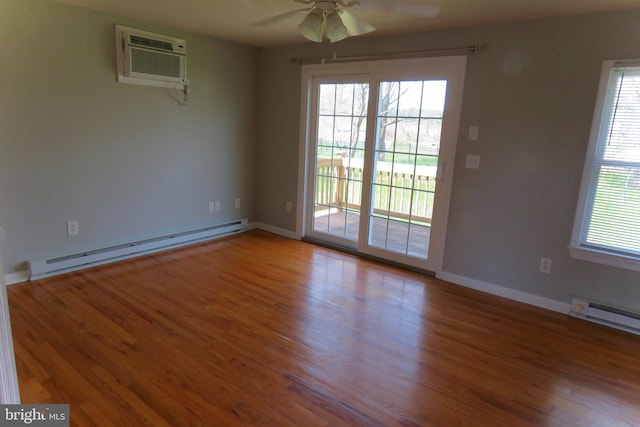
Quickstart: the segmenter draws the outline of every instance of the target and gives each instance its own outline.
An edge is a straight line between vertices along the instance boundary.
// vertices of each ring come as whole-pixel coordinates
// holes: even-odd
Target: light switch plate
[[[477,141],[479,136],[479,126],[470,126],[469,129],[468,136],[468,140],[471,141]]]

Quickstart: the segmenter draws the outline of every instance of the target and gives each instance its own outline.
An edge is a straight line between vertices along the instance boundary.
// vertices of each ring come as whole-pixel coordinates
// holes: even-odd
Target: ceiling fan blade
[[[360,18],[346,9],[340,9],[340,17],[350,36],[356,36],[364,34],[369,33],[375,30],[375,27]]]
[[[353,3],[353,6],[363,9],[386,12],[414,15],[418,15],[428,17],[434,17],[438,15],[440,11],[440,7],[436,4],[424,3],[391,2],[371,0],[361,0]]]
[[[292,17],[300,15],[303,12],[309,12],[313,8],[302,8],[280,14],[255,23],[252,25],[261,26],[265,26],[274,25],[287,20]]]

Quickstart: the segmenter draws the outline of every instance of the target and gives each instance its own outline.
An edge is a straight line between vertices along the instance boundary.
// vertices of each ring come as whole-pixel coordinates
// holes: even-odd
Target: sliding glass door
[[[380,81],[376,117],[376,129],[373,162],[373,177],[371,191],[372,206],[369,212],[368,246],[426,260],[428,256],[432,216],[437,186],[436,182],[440,148],[442,123],[447,84],[447,80],[404,81]]]
[[[435,271],[440,268],[445,235],[453,157],[455,152],[465,57],[402,61],[402,64],[386,61],[364,70],[362,65],[340,66],[339,71],[352,69],[352,73],[336,74],[331,66],[307,69],[308,92],[304,143],[305,160],[304,191],[305,197],[304,236],[398,262]]]
[[[355,82],[320,82],[316,83],[317,103],[315,113],[316,124],[313,162],[314,166],[310,171],[314,185],[312,194],[311,225],[314,232],[329,236],[335,241],[347,246],[358,241],[359,236],[365,143],[369,89],[368,83],[353,81]]]

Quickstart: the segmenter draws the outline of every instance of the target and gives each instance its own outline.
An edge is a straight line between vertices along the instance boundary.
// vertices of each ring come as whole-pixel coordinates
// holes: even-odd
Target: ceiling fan
[[[342,0],[293,0],[295,2],[311,6],[297,9],[278,15],[258,23],[260,25],[272,25],[278,23],[298,14],[305,12],[306,14],[302,21],[298,26],[300,33],[306,38],[315,42],[321,42],[326,39],[333,43],[344,39],[350,36],[355,36],[364,34],[374,31],[375,27],[357,16],[349,9],[356,9],[434,17],[439,13],[440,7],[434,4],[401,2],[393,1],[394,2],[371,0],[348,1]]]

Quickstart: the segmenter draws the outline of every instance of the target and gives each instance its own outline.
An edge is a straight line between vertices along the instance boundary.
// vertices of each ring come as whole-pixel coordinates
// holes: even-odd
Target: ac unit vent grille
[[[177,78],[181,78],[181,56],[162,53],[131,47],[131,71],[133,72],[151,75],[172,77]]]
[[[166,51],[174,51],[172,43],[164,41],[148,38],[137,35],[132,34],[130,37],[130,43],[140,46],[145,46],[150,48],[163,50]]]
[[[170,88],[178,90],[183,89],[188,86],[187,71],[187,46],[185,40],[165,35],[151,33],[131,28],[115,25],[116,45],[117,81],[122,83],[137,84]]]

